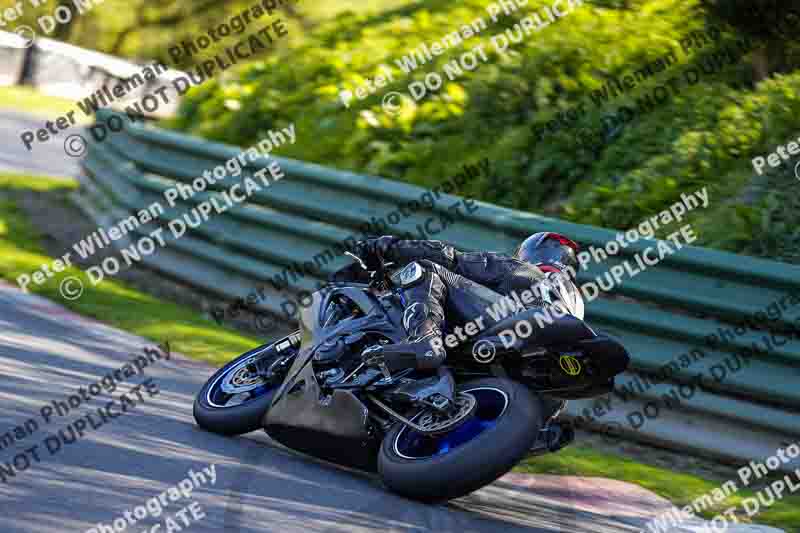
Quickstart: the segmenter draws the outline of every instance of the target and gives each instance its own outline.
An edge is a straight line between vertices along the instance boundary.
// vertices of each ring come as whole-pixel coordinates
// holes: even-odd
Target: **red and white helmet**
[[[579,250],[578,244],[560,234],[551,232],[540,232],[532,235],[523,241],[517,249],[514,256],[518,259],[532,264],[546,272],[555,270],[566,273],[574,277],[578,267],[577,254]]]

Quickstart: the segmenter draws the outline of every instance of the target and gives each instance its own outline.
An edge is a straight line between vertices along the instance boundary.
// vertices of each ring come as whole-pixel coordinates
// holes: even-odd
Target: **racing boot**
[[[407,335],[406,341],[400,343],[381,346],[385,363],[392,373],[408,368],[415,368],[419,370],[435,370],[444,362],[446,355],[442,342],[442,326],[444,322],[444,304],[446,296],[446,287],[438,273],[424,262],[410,264],[394,274],[392,278],[396,285],[401,288],[406,304],[402,319],[402,325]]]
[[[446,357],[443,348],[435,349],[430,340],[437,336],[441,339],[441,334],[436,330],[432,330],[427,335],[409,337],[405,342],[374,347],[363,355],[379,355],[387,368],[393,374],[409,368],[414,368],[418,370],[434,370],[440,366]]]

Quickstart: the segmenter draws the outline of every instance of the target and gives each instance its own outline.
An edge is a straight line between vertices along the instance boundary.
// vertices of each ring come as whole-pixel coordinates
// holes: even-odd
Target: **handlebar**
[[[370,281],[369,286],[377,288],[387,288],[391,286],[391,282],[386,267],[391,265],[394,263],[386,263],[379,252],[377,256],[379,267],[375,270],[370,270],[366,264],[361,258],[346,250],[345,255],[349,256],[355,260],[363,270],[370,273]]]
[[[367,266],[363,261],[363,260],[354,254],[348,251],[345,251],[345,255],[349,256],[355,260],[362,268],[363,270],[368,271],[369,271],[368,267]]]

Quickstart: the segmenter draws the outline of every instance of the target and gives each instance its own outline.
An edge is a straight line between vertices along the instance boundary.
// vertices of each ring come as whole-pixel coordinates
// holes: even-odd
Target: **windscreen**
[[[320,310],[326,295],[325,289],[314,292],[309,298],[301,300],[300,310],[301,351],[306,349],[312,346],[321,327],[319,323]]]

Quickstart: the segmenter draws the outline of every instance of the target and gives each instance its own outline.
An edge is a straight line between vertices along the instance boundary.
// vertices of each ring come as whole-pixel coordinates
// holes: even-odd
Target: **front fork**
[[[293,360],[298,353],[301,341],[301,332],[298,330],[291,334],[275,342],[275,350],[279,356],[273,360],[266,357],[259,357],[247,366],[248,371],[268,381],[270,381],[279,376],[284,376],[290,367]]]

